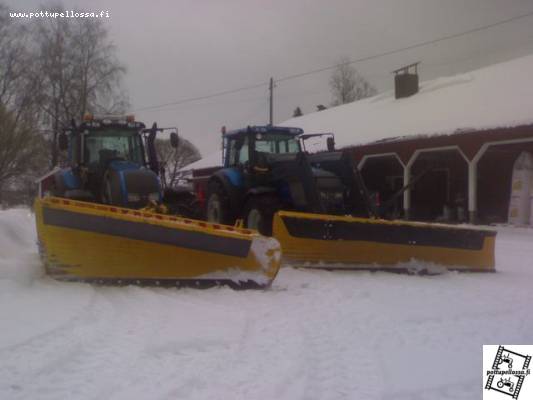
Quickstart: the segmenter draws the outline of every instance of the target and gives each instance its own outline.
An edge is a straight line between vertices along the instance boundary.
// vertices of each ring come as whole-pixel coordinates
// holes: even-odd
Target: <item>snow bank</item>
[[[42,269],[36,253],[36,235],[34,215],[27,208],[17,208],[0,211],[0,280],[9,279],[14,280],[20,283],[29,283],[42,274]]]
[[[63,324],[68,317],[75,317],[80,310],[80,304],[86,303],[88,295],[76,285],[57,291],[58,284],[54,282],[50,284],[43,284],[43,268],[37,252],[37,244],[35,224],[35,217],[30,210],[23,208],[18,208],[0,211],[0,305],[0,321],[4,321],[0,330],[0,351],[6,346],[11,347],[47,332],[52,331]],[[72,296],[65,304],[65,295]]]

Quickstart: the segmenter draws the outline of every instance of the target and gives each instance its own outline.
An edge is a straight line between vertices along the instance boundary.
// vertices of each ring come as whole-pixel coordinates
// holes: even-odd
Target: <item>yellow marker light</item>
[[[85,113],[83,117],[83,121],[92,121],[93,119],[93,115],[90,113]]]
[[[134,122],[135,120],[135,119],[134,115],[127,115],[126,117],[126,121],[129,122]]]

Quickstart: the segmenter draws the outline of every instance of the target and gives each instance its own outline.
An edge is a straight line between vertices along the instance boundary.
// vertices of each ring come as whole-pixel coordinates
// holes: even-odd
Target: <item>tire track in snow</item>
[[[76,375],[76,362],[86,351],[87,347],[91,347],[95,336],[99,333],[95,328],[99,322],[86,318],[94,314],[93,309],[101,304],[96,293],[93,289],[90,301],[82,308],[76,316],[50,331],[30,339],[2,353],[2,374],[4,382],[0,394],[4,393],[10,398],[58,398],[72,395],[72,390],[65,386],[74,383],[78,386],[80,377]],[[98,318],[106,318],[107,310],[100,308]],[[71,379],[76,376],[75,382]]]
[[[376,398],[367,383],[377,379],[374,359],[365,355],[365,345],[354,346],[354,341],[358,334],[359,315],[353,312],[353,305],[357,303],[362,310],[368,310],[367,295],[348,275],[348,283],[342,284],[344,277],[322,271],[287,270],[283,271],[278,283],[283,281],[283,277],[288,278],[288,288],[276,283],[271,291],[260,293],[236,293],[232,298],[231,304],[240,304],[247,316],[247,321],[240,344],[236,347],[233,356],[226,360],[227,368],[210,377],[214,386],[221,388],[221,392],[226,393],[237,387],[232,393],[233,399],[344,399],[353,398],[355,393],[365,395],[368,399]],[[190,398],[210,398],[206,391]]]
[[[374,399],[376,395],[375,390],[378,377],[375,360],[367,350],[367,344],[360,339],[365,337],[364,332],[371,320],[369,310],[368,293],[364,287],[358,282],[359,272],[337,272],[322,272],[317,278],[321,280],[320,289],[329,294],[323,297],[318,294],[310,297],[316,299],[313,308],[321,311],[314,316],[314,327],[307,324],[306,329],[311,346],[310,357],[311,369],[304,399],[350,399],[355,398]]]
[[[237,292],[227,289],[189,290],[96,287],[59,284],[55,286],[66,304],[80,300],[72,288],[85,287],[93,295],[90,302],[81,301],[75,318],[69,316],[73,309],[57,303],[43,308],[43,320],[53,317],[52,307],[67,315],[57,319],[60,323],[38,335],[9,344],[0,353],[0,398],[17,399],[36,398],[45,399],[70,398],[85,399],[176,398],[199,399],[227,398],[236,399],[389,399],[466,399],[479,395],[477,356],[481,357],[481,344],[515,339],[519,342],[531,337],[533,325],[529,317],[530,287],[521,283],[532,276],[526,259],[522,256],[515,265],[501,266],[502,273],[483,275],[449,273],[436,277],[417,277],[381,273],[312,271],[283,269],[271,290]],[[38,288],[51,282],[43,280],[16,291],[13,285],[3,285],[18,303],[28,296],[49,301]],[[431,382],[417,381],[414,375],[427,376],[435,366],[449,368],[455,359],[466,372],[448,374]],[[9,323],[15,328],[25,326],[14,317]],[[407,371],[419,362],[420,374]],[[445,358],[443,362],[432,360],[433,355]]]
[[[212,398],[212,390],[213,378],[221,371],[227,374],[227,361],[233,353],[234,344],[241,333],[242,318],[241,313],[221,305],[219,301],[214,302],[206,301],[204,297],[205,291],[185,290],[145,290],[146,314],[139,319],[144,325],[144,333],[135,332],[134,338],[139,339],[132,349],[135,354],[133,365],[120,373],[124,375],[130,372],[125,384],[115,390],[111,396],[101,393],[106,397],[114,399],[130,399],[131,397],[157,399],[180,398],[194,399],[201,398]],[[191,321],[192,314],[198,314],[204,318],[195,322]],[[152,315],[155,308],[159,310],[158,315]],[[225,324],[235,325],[228,329]],[[207,393],[207,397],[203,397],[203,393]],[[185,327],[180,321],[186,322]]]
[[[83,319],[82,315],[86,310],[91,308],[95,300],[95,293],[93,289],[86,285],[73,284],[82,289],[76,292],[76,299],[79,304],[79,298],[82,297],[81,303],[77,309],[69,310],[71,315],[64,320],[49,328],[43,328],[43,331],[33,335],[28,338],[23,338],[7,344],[0,348],[0,355],[4,352],[12,352],[19,348],[20,348],[30,345],[34,342],[42,339],[43,340],[50,336],[53,336],[62,331],[67,330],[78,321]],[[39,290],[43,289],[44,286],[48,291],[57,289],[60,293],[62,287],[60,283],[46,279],[45,278],[42,282],[36,284]],[[48,311],[45,306],[41,311]],[[19,290],[23,290],[24,288],[20,286]],[[85,294],[86,299],[82,299]],[[42,307],[42,303],[38,305]]]
[[[11,398],[68,398],[74,396],[78,398],[95,398],[95,387],[107,398],[124,384],[128,385],[123,378],[128,376],[130,370],[134,372],[139,350],[145,337],[154,336],[159,327],[158,323],[145,323],[150,320],[141,306],[142,300],[128,289],[118,290],[114,288],[96,287],[91,300],[75,317],[56,329],[34,338],[2,354],[2,379],[6,382],[1,391]]]

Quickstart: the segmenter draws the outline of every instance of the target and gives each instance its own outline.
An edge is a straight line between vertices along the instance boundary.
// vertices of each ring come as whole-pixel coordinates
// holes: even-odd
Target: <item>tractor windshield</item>
[[[110,129],[108,130],[92,131],[85,136],[84,159],[87,164],[104,164],[111,159],[120,159],[130,161],[140,165],[144,164],[143,150],[140,136],[137,131],[129,130],[114,130]]]
[[[259,152],[275,154],[292,153],[296,153],[300,152],[300,144],[296,136],[280,133],[272,133],[262,134],[258,133],[255,137],[255,150]]]

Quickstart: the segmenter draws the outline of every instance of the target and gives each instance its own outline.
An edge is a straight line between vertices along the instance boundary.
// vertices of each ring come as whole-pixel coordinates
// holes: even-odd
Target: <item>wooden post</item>
[[[477,160],[473,160],[468,163],[468,200],[469,222],[475,224],[477,220]]]
[[[411,190],[412,189],[408,188],[404,191],[403,196],[404,219],[409,220],[410,218],[411,194]],[[409,184],[411,179],[411,167],[412,163],[409,162],[404,168],[403,181],[403,186],[405,186]]]

